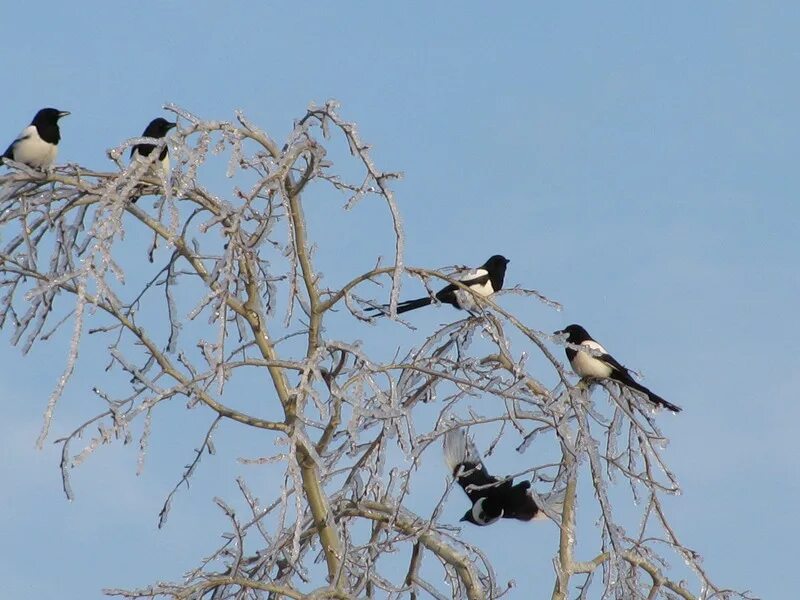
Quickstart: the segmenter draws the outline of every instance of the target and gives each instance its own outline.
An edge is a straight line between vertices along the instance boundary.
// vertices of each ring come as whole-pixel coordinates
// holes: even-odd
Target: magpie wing
[[[26,127],[8,147],[2,156],[3,158],[7,158],[13,161],[13,156],[14,148],[17,144],[26,139],[31,135]]]
[[[625,380],[630,379],[629,369],[620,363],[611,355],[607,351],[603,346],[594,340],[585,340],[581,345],[601,354],[592,354],[593,357],[598,360],[603,362],[619,374],[619,379]],[[573,349],[573,356],[575,351]]]
[[[598,359],[604,362],[610,366],[616,371],[622,374],[622,376],[627,378],[630,377],[629,373],[629,369],[620,363],[611,355],[606,353],[599,356]]]
[[[454,474],[458,483],[462,487],[469,498],[474,504],[478,499],[487,495],[490,486],[499,482],[497,478],[489,474],[485,467],[482,463],[466,462],[459,464]]]
[[[465,274],[462,278],[459,278],[460,283],[468,287],[481,287],[486,285],[490,279],[489,274],[483,269],[473,269]],[[449,284],[436,293],[436,297],[440,302],[453,304],[457,305],[456,297],[456,293],[460,288],[454,284]]]
[[[462,279],[458,280],[464,285],[468,287],[476,286],[483,286],[489,281],[490,277],[488,273],[483,270],[480,270],[484,272],[477,274],[472,273],[468,274],[467,278]]]

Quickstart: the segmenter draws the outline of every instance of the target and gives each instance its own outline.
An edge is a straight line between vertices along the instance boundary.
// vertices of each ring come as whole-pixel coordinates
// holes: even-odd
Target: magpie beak
[[[59,118],[67,116],[71,114],[69,111],[60,111],[58,114]]]

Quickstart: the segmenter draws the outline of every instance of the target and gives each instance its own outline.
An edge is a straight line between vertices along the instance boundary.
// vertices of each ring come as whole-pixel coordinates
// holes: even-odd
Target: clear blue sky
[[[800,374],[798,358],[800,183],[800,5],[793,3],[588,3],[554,7],[536,3],[317,3],[70,3],[45,0],[36,4],[7,3],[1,18],[3,91],[0,142],[11,141],[39,107],[51,105],[74,113],[63,121],[60,160],[104,167],[104,150],[140,132],[165,102],[174,102],[208,118],[228,119],[238,108],[280,140],[310,101],[340,100],[344,116],[357,122],[382,168],[406,172],[397,190],[407,234],[407,263],[422,266],[480,262],[496,251],[512,258],[507,281],[537,288],[565,305],[563,314],[541,307],[523,316],[530,325],[547,332],[577,320],[630,365],[642,370],[651,388],[685,408],[684,414],[659,416],[672,442],[666,454],[685,491],[669,503],[675,525],[718,584],[772,598],[788,598],[800,582],[793,553],[800,527],[797,515],[800,475],[796,436]],[[75,501],[69,504],[61,494],[57,448],[33,449],[43,407],[62,366],[63,345],[50,344],[23,358],[3,331],[0,439],[0,522],[2,595],[12,598],[98,599],[102,586],[134,586],[177,577],[208,550],[222,525],[210,497],[234,493],[235,456],[252,453],[252,445],[207,459],[191,491],[181,493],[166,530],[155,530],[158,509],[198,440],[184,438],[180,411],[156,427],[146,474],[135,477],[135,449],[106,447],[74,473]],[[504,525],[464,534],[497,560],[501,579],[515,578],[521,590],[550,594],[555,535],[552,523],[520,529]],[[339,281],[370,264],[343,265],[341,259],[380,245],[374,226],[331,232],[308,206],[312,237],[343,252],[318,256],[328,280]],[[91,355],[70,386],[57,414],[56,436],[93,413]],[[414,321],[421,329],[457,316],[443,307]],[[455,521],[465,508],[451,499],[447,514]],[[531,306],[506,296],[509,308]],[[397,345],[413,338],[398,332]]]

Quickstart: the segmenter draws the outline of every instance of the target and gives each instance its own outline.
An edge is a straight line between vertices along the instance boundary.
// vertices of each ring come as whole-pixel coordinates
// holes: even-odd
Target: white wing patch
[[[465,431],[461,428],[448,431],[444,436],[443,441],[444,457],[451,475],[452,475],[457,467],[468,460],[469,452],[469,443]]]
[[[480,296],[486,297],[490,296],[494,291],[490,280],[489,279],[483,284],[474,284],[469,287]],[[458,279],[461,281],[465,281],[487,275],[489,274],[486,269],[480,268],[471,270],[467,275]]]
[[[477,304],[474,297],[470,293],[458,288],[455,292],[456,298],[460,308],[466,310],[472,310],[476,308]],[[484,284],[473,284],[469,286],[476,294],[483,297],[490,297],[494,292],[491,282],[488,278]],[[482,268],[469,270],[469,272],[459,277],[459,281],[465,282],[488,274],[487,270]]]
[[[609,354],[606,350],[602,345],[597,342],[593,340],[587,340],[579,344],[600,352],[604,354]]]

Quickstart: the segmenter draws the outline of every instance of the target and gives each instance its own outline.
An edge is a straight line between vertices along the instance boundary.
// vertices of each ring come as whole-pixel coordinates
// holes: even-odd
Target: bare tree
[[[105,443],[137,441],[142,469],[152,423],[165,403],[186,399],[186,408],[208,415],[208,429],[160,512],[159,525],[165,524],[174,497],[214,446],[215,429],[223,419],[262,432],[266,455],[242,460],[281,469],[282,483],[265,503],[239,478],[240,500],[214,499],[231,523],[218,545],[177,583],[159,583],[135,590],[107,589],[107,594],[132,598],[345,598],[368,597],[496,598],[509,589],[495,577],[490,558],[460,537],[460,529],[440,521],[441,506],[454,484],[421,515],[403,506],[423,452],[439,452],[442,434],[456,427],[488,428],[523,454],[533,442],[550,447],[558,459],[513,475],[532,479],[538,494],[565,489],[563,514],[550,514],[560,527],[559,546],[553,549],[553,599],[586,598],[592,593],[615,598],[751,598],[716,586],[705,573],[697,553],[684,545],[670,524],[660,499],[679,488],[661,453],[665,440],[647,403],[614,385],[605,385],[609,401],[592,403],[585,385],[572,386],[567,372],[544,343],[551,340],[490,300],[476,298],[476,310],[429,334],[419,333],[420,344],[387,357],[368,355],[357,333],[373,321],[366,311],[388,297],[394,315],[402,276],[418,278],[430,290],[454,278],[453,271],[404,266],[401,218],[390,184],[399,174],[379,170],[354,125],[341,119],[334,102],[308,108],[282,146],[237,113],[235,122],[207,121],[175,106],[166,106],[182,123],[169,143],[175,169],[167,176],[121,158],[140,137],[108,152],[118,169],[103,173],[72,165],[41,173],[16,164],[0,178],[0,321],[24,352],[62,327],[73,328],[64,371],[46,405],[39,444],[48,438],[52,417],[88,335],[101,338],[109,353],[107,369],[118,385],[129,380],[124,394],[93,388],[106,407],[61,439],[63,490],[71,498],[69,471]],[[392,259],[331,288],[322,284],[302,207],[306,197],[344,199],[344,211],[361,202],[383,202],[391,220]],[[596,509],[601,517],[593,556],[575,557],[576,482],[582,476],[589,478],[595,495],[582,499],[582,509]],[[626,484],[641,510],[641,526],[629,531],[615,520],[608,491]],[[671,580],[667,560],[680,558],[694,572],[694,581]],[[211,178],[222,153],[227,157],[229,188],[202,183]],[[514,288],[504,291],[554,305],[536,291]],[[118,251],[130,232],[148,232],[134,241],[135,251]],[[328,154],[343,140],[349,152],[338,151],[336,173]],[[229,390],[237,381],[255,391],[246,398]],[[436,407],[436,418],[419,417],[420,403]],[[464,408],[474,396],[481,396],[481,413]],[[525,591],[529,597],[544,597],[545,589]],[[247,513],[232,507],[243,500]]]

